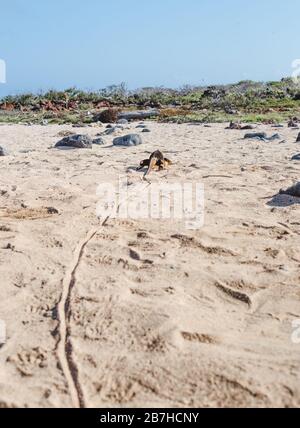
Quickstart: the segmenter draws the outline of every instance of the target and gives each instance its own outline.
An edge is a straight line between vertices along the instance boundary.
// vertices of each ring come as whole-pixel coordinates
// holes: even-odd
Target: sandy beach
[[[151,133],[142,133],[133,122],[113,136],[104,136],[106,145],[87,150],[61,151],[53,148],[65,131],[95,136],[106,128],[95,127],[0,125],[0,143],[10,154],[0,158],[0,318],[5,322],[7,331],[6,343],[0,346],[0,407],[227,407],[300,407],[300,346],[292,342],[292,322],[300,318],[300,200],[284,196],[273,199],[273,195],[299,181],[300,163],[290,159],[300,151],[295,142],[299,131],[287,128],[275,129],[268,125],[258,125],[257,129],[270,135],[279,132],[281,139],[270,142],[243,139],[245,131],[225,129],[225,124],[199,125],[148,123]],[[205,222],[199,230],[188,230],[183,222],[169,219],[97,219],[97,185],[115,182],[120,175],[128,175],[131,186],[141,182],[141,174],[133,169],[158,148],[175,163],[169,170],[151,174],[152,183],[201,182],[205,189]],[[144,144],[131,148],[112,147],[113,137],[131,132],[141,134]]]

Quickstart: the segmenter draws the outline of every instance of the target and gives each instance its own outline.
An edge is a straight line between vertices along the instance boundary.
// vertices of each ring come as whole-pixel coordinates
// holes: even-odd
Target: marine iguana
[[[151,154],[150,158],[145,160],[141,161],[140,166],[136,171],[140,171],[146,167],[147,167],[147,171],[145,173],[144,178],[145,178],[149,175],[151,171],[157,169],[158,171],[166,169],[168,166],[172,165],[172,163],[169,159],[165,158],[162,152],[158,150]]]

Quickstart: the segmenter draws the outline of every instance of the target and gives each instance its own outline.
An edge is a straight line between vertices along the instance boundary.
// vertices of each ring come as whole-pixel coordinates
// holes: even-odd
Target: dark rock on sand
[[[241,130],[241,127],[240,123],[232,122],[231,122],[229,126],[225,129],[236,130]]]
[[[5,156],[9,155],[8,154],[8,153],[4,148],[0,146],[0,157]]]
[[[142,144],[142,139],[140,135],[136,134],[130,134],[125,136],[119,137],[114,139],[113,144],[115,146],[121,146],[130,147],[140,145]]]
[[[288,127],[291,128],[298,128],[299,122],[298,118],[294,117],[296,118],[292,118],[288,123]]]
[[[142,124],[140,124],[135,127],[138,129],[145,129],[146,127],[146,125]]]
[[[93,145],[100,145],[98,146],[102,145],[105,145],[105,141],[100,137],[93,140]]]
[[[112,127],[108,128],[104,131],[102,135],[111,135],[115,133],[117,131],[117,127]]]
[[[119,119],[117,122],[117,124],[122,125],[128,125],[129,123],[130,122],[126,119]]]
[[[279,134],[275,134],[270,137],[268,137],[266,133],[249,133],[244,136],[244,139],[256,139],[262,141],[267,141],[271,142],[276,140],[280,140],[281,138]]]
[[[280,190],[279,194],[282,195],[287,195],[300,198],[300,182],[298,182],[298,183],[291,187],[286,190]]]
[[[300,134],[299,132],[296,142],[300,142]]]
[[[245,130],[252,130],[256,128],[256,126],[254,125],[245,125],[240,129]]]
[[[300,161],[300,153],[292,157],[292,161]]]
[[[89,136],[85,135],[73,135],[64,138],[58,142],[55,146],[57,148],[64,148],[62,147],[69,148],[88,149],[92,149],[93,142],[91,138]]]
[[[268,138],[266,133],[247,133],[246,135],[245,133],[244,139],[255,139],[266,140]]]
[[[141,131],[144,133],[149,133],[152,131],[150,129],[146,128]]]
[[[275,134],[270,137],[267,137],[267,140],[270,141],[280,140],[281,138],[282,137],[278,134]]]
[[[244,125],[244,126],[239,123],[233,122],[231,122],[229,126],[225,129],[238,130],[251,130],[255,129],[255,126],[253,125]]]

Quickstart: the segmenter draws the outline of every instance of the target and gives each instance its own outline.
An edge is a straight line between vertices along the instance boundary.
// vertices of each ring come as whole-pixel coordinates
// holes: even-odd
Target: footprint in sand
[[[201,344],[213,345],[219,343],[219,341],[214,337],[210,335],[204,334],[195,333],[185,332],[181,332],[181,334],[184,340],[189,342]]]
[[[21,374],[22,376],[27,377],[33,376],[34,371],[39,368],[42,369],[47,367],[47,351],[46,351],[38,347],[32,349],[22,350],[16,354],[12,356],[8,357],[7,362],[12,363]]]
[[[34,220],[46,218],[59,214],[58,210],[54,208],[50,207],[43,207],[41,208],[23,208],[15,210],[12,210],[8,209],[1,213],[0,212],[0,217],[18,220]]]

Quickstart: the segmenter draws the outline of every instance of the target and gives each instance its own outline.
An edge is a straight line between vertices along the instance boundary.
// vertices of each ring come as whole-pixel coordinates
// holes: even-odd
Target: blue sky
[[[0,10],[0,58],[5,60],[7,65],[7,84],[0,84],[0,97],[9,93],[44,90],[53,88],[60,89],[75,86],[85,89],[99,89],[111,84],[125,82],[130,89],[145,86],[161,86],[178,87],[185,84],[207,84],[236,82],[244,79],[261,80],[275,80],[291,74],[291,62],[300,56],[299,32],[300,0],[150,0],[9,0],[2,0]]]

